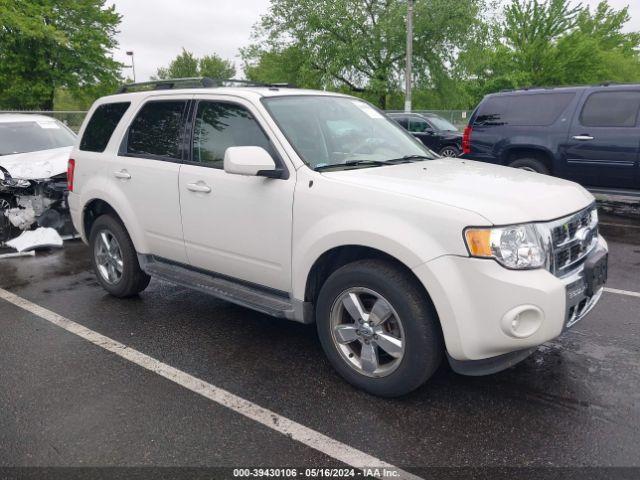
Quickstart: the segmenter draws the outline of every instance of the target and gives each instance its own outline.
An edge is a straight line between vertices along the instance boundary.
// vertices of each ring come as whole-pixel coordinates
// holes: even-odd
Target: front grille
[[[596,245],[598,234],[598,221],[595,207],[590,207],[575,214],[549,223],[551,242],[551,261],[550,270],[557,276],[561,277],[571,273],[582,264],[585,258]]]

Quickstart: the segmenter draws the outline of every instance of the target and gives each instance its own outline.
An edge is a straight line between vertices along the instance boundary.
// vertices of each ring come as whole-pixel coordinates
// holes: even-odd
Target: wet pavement
[[[389,463],[406,469],[441,466],[514,466],[533,467],[640,466],[640,297],[606,292],[594,311],[565,335],[540,347],[529,359],[506,371],[488,377],[463,377],[443,366],[424,387],[404,398],[385,401],[354,389],[339,378],[324,358],[314,327],[285,322],[154,279],[138,299],[118,300],[107,295],[98,285],[89,267],[88,250],[80,241],[68,242],[63,250],[0,262],[0,287],[172,366]],[[83,340],[26,311],[0,300],[0,466],[64,465],[265,466],[323,467],[339,464],[336,460],[252,421]],[[640,224],[627,224],[614,217],[604,217],[602,229],[610,245],[609,288],[640,293]]]

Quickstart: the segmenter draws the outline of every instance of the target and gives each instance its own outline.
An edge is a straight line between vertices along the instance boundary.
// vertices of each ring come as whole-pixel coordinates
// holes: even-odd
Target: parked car
[[[28,230],[37,225],[54,228],[64,233],[73,233],[66,200],[67,192],[66,172],[69,155],[76,140],[75,134],[62,123],[55,119],[47,116],[26,114],[0,114],[0,242],[4,242],[22,230]]]
[[[334,93],[267,86],[178,89],[178,80],[153,82],[154,90],[122,93],[97,100],[87,115],[69,163],[69,201],[74,224],[89,246],[98,281],[110,294],[123,298],[144,291],[152,275],[271,315],[316,325],[321,343],[332,365],[349,382],[376,395],[401,395],[425,383],[446,356],[455,371],[475,375],[497,372],[527,357],[537,346],[554,338],[583,318],[599,300],[606,278],[607,244],[598,234],[598,219],[593,196],[575,183],[523,171],[471,161],[438,158],[376,108],[356,98]]]
[[[487,95],[475,110],[464,132],[463,146],[465,158],[509,166],[572,180],[586,186],[626,189],[640,189],[640,121],[638,113],[640,109],[640,85],[603,85],[575,87],[522,90]]]
[[[435,114],[429,113],[389,113],[388,116],[397,122],[430,149],[435,152],[444,157],[458,157],[462,151],[462,135],[455,126],[445,119]]]

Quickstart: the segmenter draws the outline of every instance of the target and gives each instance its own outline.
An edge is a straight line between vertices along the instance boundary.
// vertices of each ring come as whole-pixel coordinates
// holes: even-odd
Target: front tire
[[[89,243],[91,254],[92,264],[98,280],[104,289],[112,295],[121,298],[137,295],[149,285],[150,277],[140,269],[136,251],[132,242],[123,224],[117,219],[107,214],[99,217],[94,223],[91,230]]]
[[[344,266],[335,271],[324,283],[318,297],[316,312],[318,334],[323,348],[330,362],[340,375],[353,385],[375,395],[390,397],[403,395],[419,387],[436,371],[443,357],[443,342],[437,314],[426,294],[411,275],[391,262],[382,260],[361,260]]]

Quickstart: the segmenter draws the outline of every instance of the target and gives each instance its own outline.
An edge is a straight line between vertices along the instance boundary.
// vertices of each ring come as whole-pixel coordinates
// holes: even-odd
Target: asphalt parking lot
[[[609,288],[594,311],[565,335],[541,347],[530,358],[507,371],[487,377],[463,377],[443,366],[428,384],[403,399],[385,400],[357,391],[340,379],[325,360],[313,327],[285,322],[154,279],[141,297],[122,301],[108,296],[97,283],[90,268],[87,248],[78,241],[67,242],[64,249],[25,258],[7,259],[0,262],[0,289],[26,300],[27,309],[0,298],[0,466],[59,466],[322,467],[343,466],[360,453],[368,455],[359,461],[377,460],[419,474],[427,467],[640,467],[640,292],[640,247],[640,223],[604,218],[602,230],[610,245]],[[114,352],[124,347],[106,348],[104,337],[88,337],[96,332],[153,362],[147,368]],[[153,367],[161,362],[200,383],[190,390]],[[86,328],[75,333],[51,322],[53,312]],[[258,406],[268,409],[272,418],[260,422]],[[236,395],[230,401],[218,388]],[[202,386],[209,394],[195,393]]]

